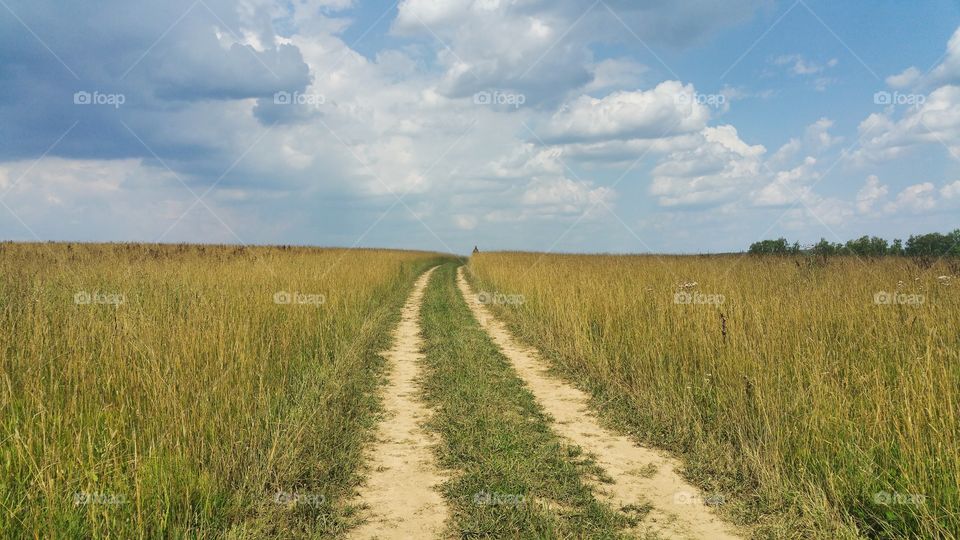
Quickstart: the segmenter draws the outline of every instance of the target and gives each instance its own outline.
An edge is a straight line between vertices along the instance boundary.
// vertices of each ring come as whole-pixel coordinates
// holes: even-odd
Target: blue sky
[[[403,0],[397,3],[342,0],[180,0],[157,4],[113,1],[72,5],[43,1],[1,0],[0,22],[0,238],[21,240],[210,242],[400,247],[465,252],[471,248],[598,252],[702,252],[738,250],[761,238],[784,236],[804,242],[876,234],[890,238],[960,227],[960,10],[954,2],[852,2],[748,0],[675,2],[611,0]]]

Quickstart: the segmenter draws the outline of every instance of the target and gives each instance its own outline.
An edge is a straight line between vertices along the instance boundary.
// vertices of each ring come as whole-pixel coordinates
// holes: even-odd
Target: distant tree
[[[945,235],[940,233],[931,233],[920,235],[911,235],[907,242],[905,250],[906,254],[910,256],[933,256],[937,257],[947,255],[955,246],[954,237],[954,233]]]
[[[884,239],[877,237],[872,237],[864,236],[858,239],[848,241],[844,247],[844,252],[859,256],[876,257],[886,255],[888,251],[888,242]]]
[[[892,244],[888,250],[888,254],[894,256],[902,256],[904,253],[903,243],[901,239],[895,239]]]
[[[828,256],[841,254],[843,250],[843,246],[840,244],[835,244],[830,242],[823,238],[811,248],[811,252],[816,255]]]
[[[803,249],[798,241],[790,245],[785,238],[758,241],[750,245],[748,253],[762,255],[779,255],[807,253],[819,256],[850,255],[865,257],[898,256],[909,256],[915,258],[925,258],[932,263],[942,257],[960,257],[960,228],[946,234],[936,233],[911,235],[905,243],[900,239],[896,239],[891,243],[880,237],[866,235],[843,243],[833,243],[823,238],[808,249]]]
[[[790,249],[787,240],[784,238],[780,238],[776,240],[764,240],[753,243],[749,249],[749,253],[753,254],[774,255],[784,255],[789,253]]]
[[[956,229],[948,235],[950,239],[951,246],[948,251],[947,255],[956,257],[960,257],[960,229]]]

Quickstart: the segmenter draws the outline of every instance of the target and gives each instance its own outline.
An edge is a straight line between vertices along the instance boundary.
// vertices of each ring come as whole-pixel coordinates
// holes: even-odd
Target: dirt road
[[[616,508],[650,504],[652,509],[635,532],[639,534],[646,533],[668,538],[733,539],[743,537],[733,527],[723,522],[711,512],[699,490],[685,481],[675,471],[679,464],[663,452],[637,445],[628,438],[601,427],[588,407],[588,396],[576,388],[547,374],[546,365],[534,350],[521,346],[478,298],[464,277],[464,267],[460,267],[457,278],[459,287],[474,315],[514,367],[544,411],[555,419],[553,428],[557,433],[595,456],[597,462],[613,480],[613,484],[598,484],[598,493]]]
[[[383,391],[385,416],[378,429],[377,442],[368,452],[370,471],[367,481],[360,491],[360,500],[368,509],[367,522],[350,533],[352,538],[408,539],[413,538],[436,538],[442,536],[449,515],[448,506],[436,487],[445,479],[435,463],[433,448],[436,442],[433,434],[423,429],[422,425],[430,416],[431,412],[420,400],[418,382],[422,360],[419,315],[423,294],[433,268],[418,278],[413,291],[403,308],[401,322],[395,332],[393,348],[384,355],[388,362],[389,380]]]

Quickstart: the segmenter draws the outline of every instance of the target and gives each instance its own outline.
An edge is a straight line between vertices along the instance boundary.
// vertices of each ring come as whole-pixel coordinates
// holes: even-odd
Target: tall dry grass
[[[951,270],[943,262],[925,270],[902,258],[862,261],[848,257],[820,261],[801,258],[586,256],[492,253],[473,256],[469,264],[478,288],[503,295],[522,294],[524,302],[495,306],[524,340],[541,348],[559,371],[592,391],[605,415],[647,442],[668,447],[683,455],[688,475],[710,491],[726,495],[723,511],[737,519],[759,523],[758,535],[831,538],[856,536],[910,538],[957,538],[960,530],[960,277],[937,279]],[[879,292],[922,295],[923,304],[876,304],[875,295]],[[723,304],[675,303],[679,291],[723,296]]]
[[[378,404],[371,395],[382,362],[374,352],[384,345],[391,321],[416,275],[436,258],[433,254],[391,251],[197,246],[24,244],[0,244],[0,412],[0,530],[10,537],[283,537],[338,532],[349,520],[339,502],[355,482],[361,442],[368,434]],[[303,293],[300,304],[275,303],[274,294],[280,291]]]

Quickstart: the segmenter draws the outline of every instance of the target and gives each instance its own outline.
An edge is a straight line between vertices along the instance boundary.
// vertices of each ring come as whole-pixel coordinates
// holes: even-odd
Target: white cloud
[[[626,58],[609,58],[593,65],[591,70],[593,79],[583,90],[588,93],[617,88],[636,88],[640,86],[644,75],[650,70],[647,66]]]
[[[956,198],[960,199],[960,181],[956,181],[951,184],[948,184],[942,187],[940,191],[942,197],[946,199],[952,199]]]
[[[891,109],[883,113],[873,113],[860,123],[859,132],[861,149],[853,153],[850,157],[857,164],[901,158],[918,145],[942,145],[956,158],[960,159],[960,86],[943,86],[930,93],[923,104],[918,107],[911,107],[898,119],[894,117],[895,111]]]
[[[588,96],[581,96],[555,113],[541,133],[545,140],[556,142],[577,142],[615,139],[660,138],[675,134],[694,132],[704,128],[709,118],[709,109],[693,100],[694,90],[692,85],[684,85],[677,81],[665,81],[648,91],[618,91],[599,99]]]
[[[879,202],[886,198],[889,191],[887,185],[881,185],[876,175],[870,175],[865,184],[858,192],[856,198],[856,206],[858,211],[863,214],[870,213]]]
[[[477,221],[476,217],[468,215],[458,215],[454,217],[455,224],[459,229],[466,230],[471,230],[475,229],[477,225]]]
[[[669,206],[719,203],[745,191],[761,181],[763,174],[761,160],[766,150],[762,145],[749,145],[740,139],[736,129],[730,125],[705,128],[702,132],[702,143],[695,148],[671,153],[652,170],[653,179],[650,190],[658,199],[660,205]]]
[[[780,66],[787,66],[787,72],[793,76],[810,78],[813,83],[814,89],[818,91],[825,91],[836,79],[824,74],[829,70],[837,66],[839,62],[836,58],[830,59],[823,63],[811,60],[799,54],[790,54],[788,55],[782,55],[773,59],[773,64]]]
[[[542,207],[549,212],[570,213],[578,213],[596,204],[613,202],[614,193],[611,189],[604,187],[598,187],[594,188],[590,182],[582,181],[576,181],[566,178],[536,179],[526,190],[523,194],[521,200],[524,205]]]
[[[197,235],[211,241],[234,242],[235,238],[220,218],[242,233],[258,227],[256,216],[245,216],[245,220],[236,220],[228,205],[222,204],[219,194],[211,194],[204,201],[213,211],[215,215],[199,204],[190,210],[195,198],[168,170],[146,165],[139,159],[101,160],[49,157],[36,163],[31,160],[22,160],[0,163],[0,176],[11,179],[3,200],[16,213],[16,218],[8,214],[0,217],[3,227],[22,240],[35,240],[34,232],[42,239],[70,237],[87,240],[108,238],[126,240],[155,241],[176,224],[163,240],[186,240]]]
[[[805,129],[803,137],[797,138],[792,138],[773,154],[767,163],[771,169],[778,170],[785,168],[800,157],[817,157],[827,150],[842,142],[843,138],[832,134],[830,131],[835,122],[823,116]]]
[[[937,204],[935,197],[935,187],[931,182],[919,184],[909,186],[899,193],[894,201],[887,204],[884,209],[887,213],[914,212],[918,212],[927,211],[933,209]]]
[[[794,169],[776,172],[774,176],[773,181],[751,194],[751,201],[757,206],[783,206],[801,201],[813,194],[811,189],[807,184],[818,179],[818,174],[811,170],[816,164],[816,159],[812,157],[807,157],[805,162]]]
[[[782,66],[785,65],[789,66],[789,71],[794,75],[802,76],[811,75],[815,75],[824,72],[826,69],[835,67],[839,61],[835,58],[831,59],[822,64],[815,61],[810,60],[799,54],[793,54],[789,55],[782,55],[774,59],[774,64]]]
[[[343,12],[356,4],[350,0],[255,0],[237,5],[210,0],[237,36],[221,28],[217,39],[208,17],[188,17],[133,76],[150,96],[157,88],[180,92],[177,99],[158,98],[146,107],[131,98],[124,120],[199,193],[226,171],[206,200],[236,230],[240,241],[282,241],[290,236],[269,236],[272,230],[304,231],[293,240],[351,243],[403,192],[409,195],[372,235],[384,243],[417,244],[410,227],[421,228],[405,207],[446,235],[508,237],[515,242],[537,242],[494,224],[539,220],[570,223],[592,207],[612,205],[618,198],[613,182],[640,183],[632,193],[646,189],[661,209],[649,213],[650,201],[636,201],[622,215],[629,224],[670,214],[699,223],[744,212],[743,228],[756,224],[748,211],[803,203],[791,216],[793,224],[814,219],[835,223],[858,212],[875,218],[884,210],[909,212],[942,208],[945,200],[960,200],[960,181],[937,188],[910,186],[890,202],[887,188],[872,176],[853,199],[854,186],[845,186],[847,201],[822,197],[813,190],[839,141],[832,119],[820,118],[768,157],[751,130],[713,124],[733,100],[771,96],[730,86],[719,90],[727,102],[716,110],[697,103],[694,85],[663,79],[663,70],[631,33],[660,48],[682,46],[749,15],[759,2],[753,0],[608,2],[630,31],[600,3],[593,10],[576,0],[402,0],[391,27],[395,36],[367,40],[361,53],[344,42],[369,12]],[[137,237],[149,241],[193,202],[192,194],[151,159],[46,159],[8,198],[31,224],[92,223],[101,238]],[[861,126],[863,161],[900,156],[919,144],[946,144],[960,149],[960,89],[944,85],[918,110],[887,111],[867,118]],[[776,59],[782,70],[821,90],[832,82],[837,60],[790,55]],[[238,241],[199,205],[168,239]],[[325,96],[316,108],[280,107],[269,96],[277,83],[258,59],[303,93]],[[517,91],[529,96],[526,106],[508,109],[474,104],[471,94],[479,90]],[[0,163],[0,187],[10,185],[27,162]],[[890,78],[891,85],[911,85],[920,74],[908,71]],[[129,34],[159,35],[165,27],[133,28]],[[123,156],[141,156],[145,150],[134,142]],[[204,36],[203,47],[191,50],[193,34]],[[936,73],[946,76],[953,52]],[[768,119],[788,125],[797,115]],[[140,54],[149,42],[120,56]],[[531,136],[524,125],[530,125],[544,140]]]
[[[890,76],[885,79],[885,81],[891,88],[900,89],[908,88],[913,86],[920,80],[922,73],[915,67],[910,67],[899,74]]]
[[[398,7],[398,14],[392,26],[393,33],[408,36],[422,36],[432,42],[440,39],[446,45],[437,52],[436,61],[445,69],[439,89],[447,96],[468,96],[478,91],[498,88],[525,93],[529,103],[558,103],[588,86],[592,92],[599,88],[591,81],[603,83],[602,63],[595,65],[592,44],[618,42],[634,45],[638,36],[646,42],[686,47],[718,29],[745,20],[766,0],[732,0],[721,5],[701,0],[681,6],[664,0],[643,3],[613,2],[590,5],[578,0],[458,0],[447,2],[431,0],[403,0]]]
[[[900,89],[909,88],[917,89],[928,88],[950,84],[960,84],[960,27],[958,27],[949,40],[942,61],[927,73],[922,72],[916,67],[912,66],[898,74],[889,77],[885,80],[891,87]]]

